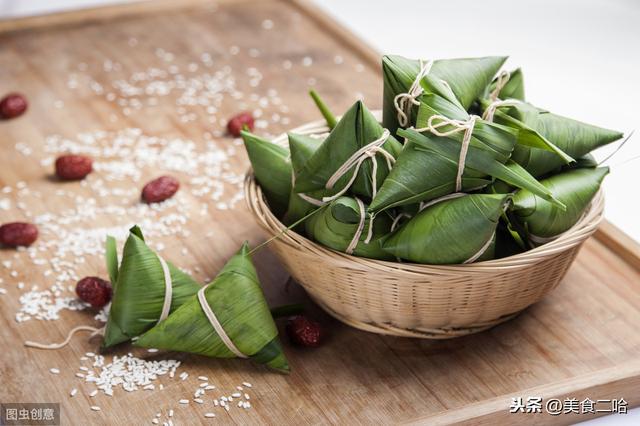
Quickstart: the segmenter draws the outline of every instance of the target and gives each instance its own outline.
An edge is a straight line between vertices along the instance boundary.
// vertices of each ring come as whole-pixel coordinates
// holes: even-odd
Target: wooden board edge
[[[125,2],[103,6],[90,7],[30,16],[0,20],[0,34],[18,31],[31,30],[89,22],[102,21],[121,17],[160,12],[206,5],[217,5],[221,3],[238,0],[146,0],[137,0],[133,2]]]
[[[575,398],[581,401],[587,398],[594,400],[601,399],[623,399],[628,402],[628,408],[640,406],[640,359],[622,366],[612,367],[577,377],[501,396],[485,401],[446,411],[433,415],[413,419],[405,423],[416,425],[424,424],[435,425],[447,425],[451,424],[470,425],[509,425],[514,423],[532,425],[566,425],[588,420],[608,413],[558,415],[554,416],[544,412],[539,414],[513,414],[508,411],[514,398],[521,397],[525,400],[529,397],[543,397],[543,402],[554,398],[563,401],[567,398]]]
[[[339,23],[333,17],[309,0],[280,0],[291,5],[301,13],[307,16],[328,34],[343,44],[354,53],[379,76],[382,76],[381,63],[381,55],[377,50]]]
[[[635,268],[640,270],[640,244],[633,239],[619,228],[605,219],[600,226],[594,235],[597,240],[619,256],[622,259]]]

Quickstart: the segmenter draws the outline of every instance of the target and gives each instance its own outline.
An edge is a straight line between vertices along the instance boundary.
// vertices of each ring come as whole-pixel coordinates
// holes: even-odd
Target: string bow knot
[[[401,127],[406,127],[409,123],[409,118],[412,106],[418,106],[421,104],[416,100],[424,91],[420,83],[423,77],[425,77],[430,71],[433,64],[432,60],[427,61],[426,63],[422,60],[420,60],[420,70],[407,93],[402,93],[395,96],[394,103],[397,113],[397,119]]]

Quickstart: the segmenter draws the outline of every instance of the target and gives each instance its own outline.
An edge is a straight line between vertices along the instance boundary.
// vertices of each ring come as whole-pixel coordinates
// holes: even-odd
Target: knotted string
[[[377,139],[366,145],[355,152],[334,172],[325,185],[325,189],[332,189],[339,179],[346,175],[349,170],[354,166],[354,172],[344,188],[334,195],[324,197],[320,200],[315,199],[307,195],[301,193],[297,194],[304,200],[316,206],[322,206],[338,198],[347,192],[353,184],[359,172],[361,166],[365,160],[371,159],[372,163],[372,198],[375,198],[377,191],[377,162],[375,156],[378,154],[382,154],[386,161],[388,169],[391,170],[396,159],[388,152],[381,147],[390,136],[390,132],[384,128],[382,135]]]
[[[467,154],[476,120],[481,117],[473,115],[466,121],[451,119],[442,115],[434,115],[429,118],[426,128],[414,129],[419,132],[428,131],[440,137],[446,137],[459,132],[464,131],[458,162],[458,166],[457,170],[455,192],[460,192],[462,188],[462,178],[464,171]],[[442,131],[440,129],[447,126],[452,126],[452,130]]]
[[[511,99],[503,100],[497,99],[492,102],[485,110],[482,116],[482,119],[489,122],[493,122],[495,113],[497,108],[505,106],[513,106],[517,105],[521,103],[521,101],[516,99]]]
[[[345,187],[335,195],[327,197],[323,197],[323,202],[329,202],[334,200],[345,194],[354,182],[361,166],[366,159],[371,159],[372,163],[372,198],[375,198],[377,191],[377,162],[375,158],[376,154],[382,154],[386,161],[388,169],[391,170],[396,159],[388,152],[381,147],[390,136],[389,130],[384,129],[382,134],[379,138],[359,149],[330,177],[325,186],[326,189],[332,189],[339,179],[343,177],[351,168],[355,166],[354,173]]]
[[[209,305],[205,295],[205,290],[212,284],[208,284],[198,291],[197,296],[202,309],[212,326],[227,348],[238,357],[243,358],[248,358],[248,356],[242,353],[235,345],[227,334]]]
[[[90,331],[92,332],[89,338],[90,339],[96,335],[103,335],[104,333],[105,327],[100,328],[96,328],[91,326],[77,326],[68,332],[66,339],[63,342],[50,344],[44,344],[32,341],[25,341],[24,344],[25,346],[30,347],[41,349],[50,350],[60,349],[64,347],[68,344],[75,333],[81,331]]]
[[[394,103],[397,113],[397,119],[401,127],[406,127],[409,123],[409,117],[411,113],[411,109],[414,105],[419,107],[420,103],[416,99],[423,93],[423,89],[420,83],[423,77],[425,77],[430,71],[433,64],[433,60],[430,60],[425,63],[420,59],[420,70],[407,93],[402,93],[395,96]]]
[[[506,85],[510,79],[511,75],[509,71],[503,70],[499,75],[497,79],[496,86],[489,96],[490,102],[494,102],[499,99],[500,92]]]

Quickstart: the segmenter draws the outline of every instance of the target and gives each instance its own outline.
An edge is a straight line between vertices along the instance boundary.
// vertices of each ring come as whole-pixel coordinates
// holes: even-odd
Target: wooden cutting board
[[[79,235],[89,236],[91,229],[118,229],[147,217],[147,226],[157,230],[148,240],[165,246],[163,255],[201,280],[212,276],[246,238],[255,244],[265,240],[241,200],[231,209],[220,209],[219,202],[232,203],[234,183],[230,177],[221,202],[196,192],[204,186],[181,167],[177,174],[183,185],[175,203],[159,211],[136,209],[138,192],[144,181],[176,165],[156,158],[157,168],[141,167],[141,176],[110,180],[118,171],[117,166],[99,169],[84,183],[60,183],[50,177],[52,152],[66,147],[60,140],[82,141],[81,133],[108,132],[102,146],[113,144],[118,131],[134,127],[147,137],[193,141],[190,160],[211,148],[228,153],[228,172],[238,177],[249,166],[241,147],[223,133],[223,120],[242,109],[262,109],[260,134],[274,134],[320,117],[305,93],[314,87],[338,113],[362,96],[370,108],[380,108],[382,85],[377,54],[305,2],[275,0],[243,1],[158,1],[0,22],[0,93],[17,90],[26,94],[31,106],[25,117],[0,123],[0,185],[13,191],[0,193],[0,222],[33,218],[37,215],[54,214],[37,245],[38,259],[83,258],[72,265],[77,276],[106,275],[100,247],[81,255],[55,252],[61,245],[46,245],[80,228]],[[330,333],[325,345],[312,351],[293,347],[283,338],[293,372],[286,377],[240,360],[222,361],[178,354],[154,354],[137,350],[135,355],[150,359],[176,358],[184,362],[178,371],[190,373],[186,380],[161,378],[164,389],[127,393],[117,388],[113,396],[87,396],[93,387],[74,376],[85,352],[97,350],[99,342],[78,334],[67,348],[56,351],[26,349],[23,340],[59,341],[77,324],[99,325],[90,311],[61,311],[59,320],[15,322],[20,296],[37,283],[44,290],[53,284],[56,274],[46,275],[47,265],[34,265],[26,253],[2,248],[0,274],[6,294],[0,296],[0,402],[60,402],[63,424],[146,424],[160,411],[165,422],[167,410],[175,409],[174,424],[208,424],[216,422],[244,424],[412,423],[441,424],[460,422],[471,424],[569,424],[603,414],[508,414],[513,398],[625,399],[630,407],[640,405],[640,259],[637,246],[610,224],[605,224],[594,239],[587,242],[563,283],[551,295],[515,319],[484,333],[448,341],[431,341],[386,337],[354,330],[319,312],[296,285],[287,285],[287,275],[266,248],[254,256],[270,304],[303,301]],[[115,81],[142,72],[151,75],[150,66],[169,74],[165,80],[174,82],[177,73],[196,80],[168,94],[140,93],[141,108],[109,98]],[[222,392],[251,381],[251,409],[223,410],[210,402],[218,390],[207,394],[204,405],[180,405],[177,400],[191,397],[202,374]],[[230,84],[243,95],[225,97],[215,109],[176,104],[176,97],[197,86],[222,82]],[[189,219],[174,228],[189,231],[167,236],[157,224],[171,217]],[[98,209],[80,222],[70,221],[88,204]],[[229,75],[211,79],[203,75],[228,68]],[[216,87],[204,87],[213,95],[204,104],[214,102]],[[74,276],[69,276],[64,285],[74,286]],[[214,412],[217,418],[205,419],[204,412]],[[71,388],[79,388],[78,396],[69,397]],[[121,196],[109,189],[112,185],[121,188]],[[57,376],[49,373],[50,367],[62,370]],[[132,349],[125,347],[113,352],[120,355]],[[171,75],[172,64],[180,69]]]

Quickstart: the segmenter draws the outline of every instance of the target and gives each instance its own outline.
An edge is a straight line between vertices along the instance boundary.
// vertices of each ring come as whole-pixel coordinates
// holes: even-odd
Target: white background
[[[522,67],[524,71],[527,99],[533,103],[557,113],[598,125],[628,132],[636,128],[637,134],[607,163],[613,170],[604,183],[607,199],[606,218],[640,242],[640,192],[637,188],[640,178],[640,0],[448,0],[434,1],[402,0],[314,0],[339,21],[381,52],[399,54],[415,58],[439,58],[496,55],[509,55],[508,68]],[[63,9],[116,2],[108,0],[0,0],[0,18],[27,15]],[[625,416],[617,415],[594,420],[584,424],[603,425],[640,424],[640,408]],[[611,149],[603,149],[596,157],[603,159]]]

